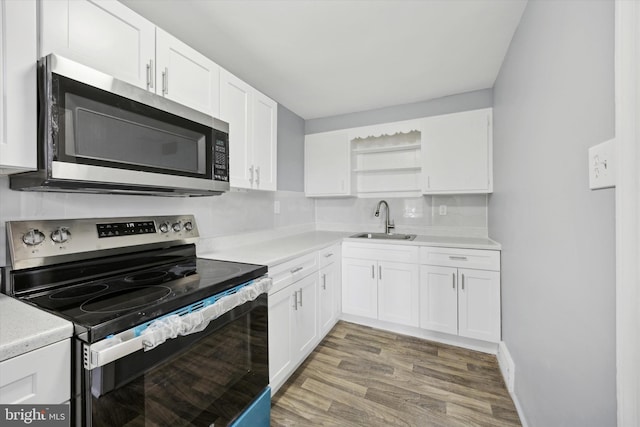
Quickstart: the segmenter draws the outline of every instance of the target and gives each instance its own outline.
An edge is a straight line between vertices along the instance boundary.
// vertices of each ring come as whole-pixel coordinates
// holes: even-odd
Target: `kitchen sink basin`
[[[414,240],[417,235],[409,234],[397,234],[375,233],[358,233],[350,237],[355,238],[372,239],[393,240]]]

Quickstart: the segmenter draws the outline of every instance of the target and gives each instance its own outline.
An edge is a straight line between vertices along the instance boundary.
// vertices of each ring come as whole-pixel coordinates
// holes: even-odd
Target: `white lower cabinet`
[[[284,289],[269,296],[269,358],[270,382],[272,390],[276,391],[284,382],[297,366],[315,347],[319,341],[318,328],[318,278],[316,274],[312,274],[293,283]]]
[[[501,337],[500,275],[499,268],[499,253],[495,251],[421,248],[421,262],[442,256],[441,264],[448,264],[453,266],[420,265],[420,328],[491,342],[499,342]],[[486,265],[496,270],[484,270],[455,267],[456,264],[463,266],[483,260],[487,260]]]
[[[71,340],[67,339],[0,362],[0,404],[60,404],[69,401],[71,394]]]
[[[337,297],[340,287],[340,246],[336,245],[305,255],[270,268],[269,274],[273,280],[273,286],[269,294],[269,361],[270,385],[274,395],[294,370],[300,365],[335,324],[339,315],[339,301]]]
[[[410,326],[419,326],[419,268],[417,263],[418,247],[412,246],[366,244],[345,243],[343,248],[342,285],[342,309],[343,313]]]
[[[323,337],[331,330],[337,321],[341,310],[340,298],[341,282],[341,278],[340,245],[338,244],[319,252],[319,263],[320,267],[319,274],[319,312],[320,336]]]

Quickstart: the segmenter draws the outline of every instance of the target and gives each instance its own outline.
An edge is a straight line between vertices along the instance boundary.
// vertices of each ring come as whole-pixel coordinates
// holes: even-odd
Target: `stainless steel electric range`
[[[193,215],[178,216],[22,221],[7,221],[7,237],[11,265],[3,292],[74,322],[75,329],[72,352],[72,423],[79,426],[114,426],[131,425],[162,426],[269,426],[269,420],[267,292],[271,285],[265,266],[197,258],[195,244],[199,232]]]

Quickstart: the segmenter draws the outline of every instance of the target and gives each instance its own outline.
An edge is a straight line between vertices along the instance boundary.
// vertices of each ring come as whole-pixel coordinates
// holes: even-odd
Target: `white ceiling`
[[[231,0],[120,0],[126,5],[212,59],[217,63],[305,119],[322,117],[426,100],[448,95],[492,87],[526,4],[526,0]]]

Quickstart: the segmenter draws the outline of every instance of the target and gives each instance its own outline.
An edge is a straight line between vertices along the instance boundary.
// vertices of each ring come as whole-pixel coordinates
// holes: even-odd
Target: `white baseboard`
[[[504,341],[501,341],[498,346],[497,358],[501,372],[508,390],[518,414],[523,427],[528,427],[528,425],[521,405],[515,392],[515,364]]]
[[[498,348],[498,344],[447,334],[431,331],[416,327],[407,326],[349,314],[342,313],[340,317],[341,320],[392,332],[442,343],[491,354],[497,354]]]
[[[508,390],[512,394],[514,390],[514,384],[515,368],[514,363],[504,341],[501,341],[498,347],[497,357],[501,372]]]

